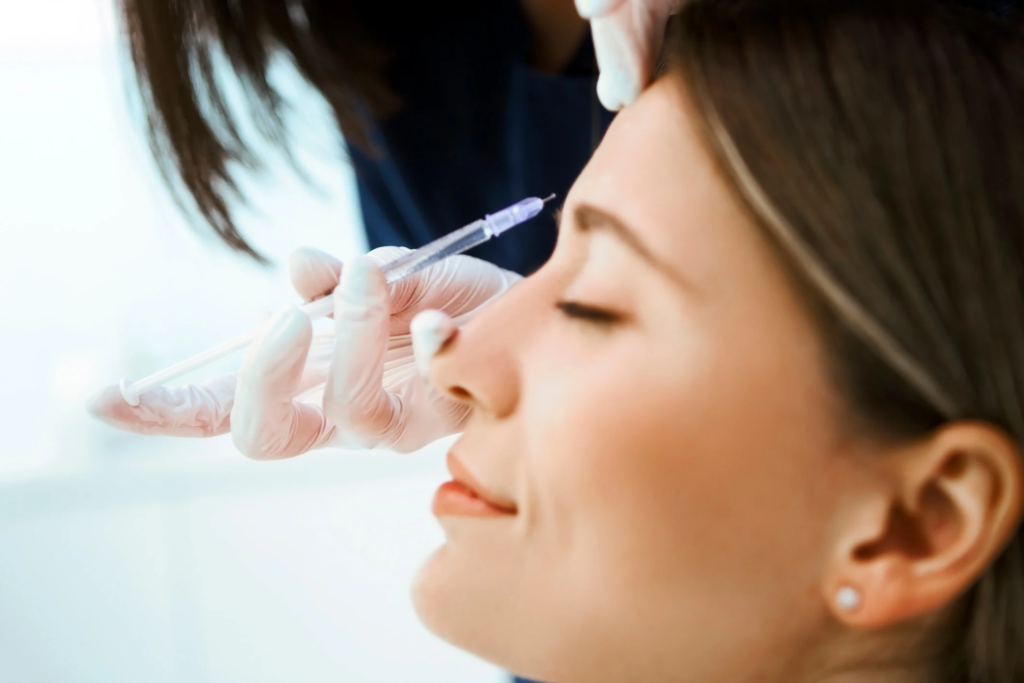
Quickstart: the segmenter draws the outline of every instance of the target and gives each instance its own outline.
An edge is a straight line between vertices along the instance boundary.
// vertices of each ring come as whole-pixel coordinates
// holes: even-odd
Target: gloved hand
[[[684,0],[574,0],[580,16],[590,21],[594,45],[600,73],[597,88],[599,100],[609,110],[616,111],[634,102],[653,77],[655,62],[661,51],[663,36],[668,17],[680,8]]]
[[[289,260],[290,275],[298,292],[309,301],[335,288],[335,329],[314,334],[308,317],[293,307],[273,318],[248,350],[239,372],[192,386],[164,387],[142,394],[137,408],[127,405],[116,385],[106,388],[91,399],[88,408],[92,415],[118,428],[135,433],[180,436],[215,436],[230,431],[235,445],[247,456],[260,459],[291,457],[321,447],[384,447],[408,452],[459,429],[468,416],[468,408],[436,393],[416,370],[409,323],[418,311],[437,308],[446,315],[428,316],[417,332],[417,354],[428,359],[458,325],[521,278],[517,275],[472,257],[454,256],[389,287],[378,267],[408,250],[386,246],[346,265],[317,249],[298,249]]]

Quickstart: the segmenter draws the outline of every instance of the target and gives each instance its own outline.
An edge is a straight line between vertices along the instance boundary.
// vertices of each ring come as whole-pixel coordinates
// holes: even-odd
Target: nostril
[[[461,400],[466,401],[470,400],[471,396],[470,392],[460,386],[451,386],[448,391],[455,398]]]

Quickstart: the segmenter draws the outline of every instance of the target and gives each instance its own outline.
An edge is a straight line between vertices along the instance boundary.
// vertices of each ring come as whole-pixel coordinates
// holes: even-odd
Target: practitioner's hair
[[[926,2],[851,0],[698,0],[687,5],[672,22],[665,56],[704,128],[707,144],[739,200],[770,238],[806,300],[826,342],[831,373],[847,405],[852,429],[896,443],[925,435],[951,419],[984,420],[1024,443],[1024,33],[1018,23]],[[918,658],[935,682],[1018,683],[1024,680],[1024,541],[1019,528],[1009,545],[928,636]]]
[[[176,201],[188,213],[195,209],[230,248],[266,262],[237,231],[229,201],[240,198],[235,174],[239,168],[258,171],[262,164],[245,137],[225,93],[225,79],[236,76],[244,91],[247,113],[255,124],[256,133],[292,159],[283,118],[285,104],[269,73],[275,57],[288,57],[300,75],[325,98],[346,141],[368,150],[366,116],[382,116],[397,110],[398,100],[383,76],[389,57],[388,48],[376,40],[350,0],[118,0],[122,25],[141,98],[149,143],[155,160]],[[229,69],[217,68],[221,60]]]

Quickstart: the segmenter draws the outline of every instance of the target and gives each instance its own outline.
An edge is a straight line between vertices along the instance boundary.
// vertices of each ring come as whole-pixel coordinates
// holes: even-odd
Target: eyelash
[[[566,301],[560,301],[556,305],[567,317],[584,321],[599,325],[613,325],[621,321],[621,315],[612,312],[584,305],[578,302]]]

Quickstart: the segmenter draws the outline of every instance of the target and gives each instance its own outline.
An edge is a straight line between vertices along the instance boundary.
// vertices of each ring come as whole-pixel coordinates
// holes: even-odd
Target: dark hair
[[[1024,37],[1019,24],[929,2],[879,1],[700,0],[687,5],[672,23],[667,58],[679,73],[704,129],[711,150],[736,193],[773,242],[811,306],[831,354],[831,369],[857,427],[890,440],[921,437],[950,419],[986,420],[1024,444]],[[932,665],[931,681],[1013,683],[1024,681],[1024,542],[1019,528],[1009,545],[958,603],[922,658]]]
[[[229,200],[241,197],[233,174],[238,166],[253,171],[262,168],[259,160],[248,147],[223,93],[223,73],[218,73],[217,63],[222,57],[243,85],[257,132],[291,158],[282,118],[284,102],[267,77],[274,55],[288,55],[300,75],[324,96],[344,137],[351,144],[367,147],[365,115],[382,115],[394,110],[398,102],[382,75],[388,52],[371,37],[354,8],[345,0],[120,0],[121,16],[141,97],[149,143],[158,167],[179,206],[188,211],[189,203],[229,246],[262,262],[266,261],[239,234],[229,208]]]

